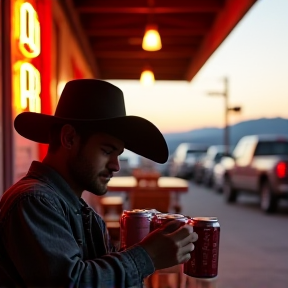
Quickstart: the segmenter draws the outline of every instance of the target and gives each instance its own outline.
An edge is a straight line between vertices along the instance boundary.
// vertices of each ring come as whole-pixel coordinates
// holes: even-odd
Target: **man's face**
[[[88,138],[87,142],[83,143],[79,142],[76,152],[69,159],[68,167],[69,173],[77,186],[84,190],[86,190],[96,195],[104,195],[107,191],[107,184],[114,173],[120,170],[118,157],[123,151],[124,147],[124,143],[118,139],[110,135],[103,133],[97,133]]]

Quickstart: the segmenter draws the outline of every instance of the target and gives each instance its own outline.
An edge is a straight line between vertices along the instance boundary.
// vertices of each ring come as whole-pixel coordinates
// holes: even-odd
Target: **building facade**
[[[19,113],[27,111],[53,115],[62,90],[66,82],[73,79],[96,77],[83,49],[80,45],[69,20],[69,12],[63,1],[43,0],[18,0],[14,1],[2,0],[0,4],[1,21],[0,74],[0,109],[1,113],[0,124],[0,196],[11,185],[24,176],[33,160],[42,160],[46,153],[48,145],[39,144],[21,137],[15,130],[13,126],[14,119]]]

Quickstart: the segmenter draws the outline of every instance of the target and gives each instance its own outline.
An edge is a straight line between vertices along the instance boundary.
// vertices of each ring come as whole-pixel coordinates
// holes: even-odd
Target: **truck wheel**
[[[272,213],[276,212],[278,204],[278,198],[274,195],[270,185],[268,181],[267,180],[263,182],[260,189],[260,202],[261,208],[264,212],[268,213]]]
[[[227,203],[235,203],[237,199],[237,190],[233,188],[231,182],[230,178],[226,176],[224,180],[223,193],[225,199]]]

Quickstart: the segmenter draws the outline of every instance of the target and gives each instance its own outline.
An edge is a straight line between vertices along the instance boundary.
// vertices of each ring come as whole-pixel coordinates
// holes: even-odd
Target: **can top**
[[[151,215],[151,212],[149,210],[143,209],[134,209],[130,210],[124,210],[123,213],[126,214],[133,214],[138,216],[142,216],[140,215],[146,216],[147,214]]]
[[[162,213],[154,208],[143,208],[154,215],[159,214],[160,214]]]
[[[157,218],[166,219],[174,219],[185,218],[185,216],[181,214],[164,213],[159,213],[158,215],[157,213]]]
[[[192,217],[191,219],[196,221],[207,222],[218,222],[218,221],[217,217]]]

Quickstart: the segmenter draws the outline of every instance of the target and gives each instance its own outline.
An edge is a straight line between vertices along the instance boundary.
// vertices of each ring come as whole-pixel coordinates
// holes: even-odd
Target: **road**
[[[244,195],[240,197],[236,204],[229,205],[224,202],[222,195],[204,187],[190,182],[189,193],[181,195],[180,200],[183,214],[191,216],[217,216],[219,220],[221,228],[219,260],[219,273],[216,282],[217,288],[288,288],[288,206],[286,202],[281,203],[280,208],[278,213],[274,215],[266,215],[259,209],[257,198],[253,196]]]

